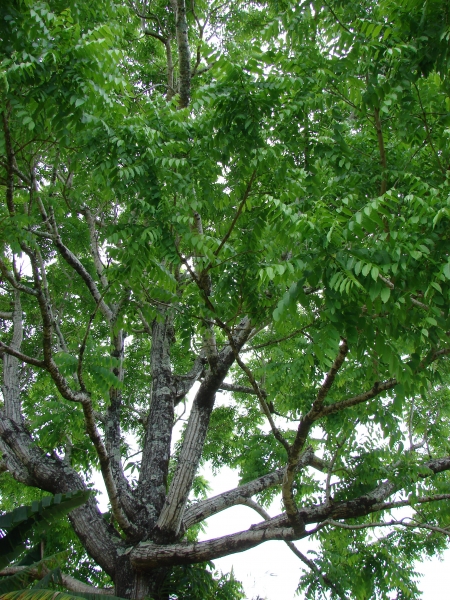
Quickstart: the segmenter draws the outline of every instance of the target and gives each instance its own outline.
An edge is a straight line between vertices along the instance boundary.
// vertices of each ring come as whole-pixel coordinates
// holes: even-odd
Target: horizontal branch
[[[0,260],[0,271],[5,279],[10,283],[13,288],[23,292],[30,295],[37,296],[37,292],[36,290],[25,285],[16,280],[13,274],[10,272],[5,263],[1,258]]]
[[[226,391],[240,393],[244,393],[248,394],[257,395],[253,387],[244,386],[235,384],[230,384],[223,382],[220,387],[218,391]],[[266,391],[260,388],[260,392],[264,397],[268,397]]]
[[[436,495],[414,498],[412,502],[411,499],[407,499],[398,501],[388,502],[382,503],[373,507],[378,510],[388,510],[394,508],[399,508],[407,506],[413,506],[416,504],[420,504],[441,501],[446,500],[450,500],[450,494],[438,494]]]
[[[87,584],[65,573],[61,573],[61,580],[64,587],[69,591],[92,594],[107,595],[114,595],[114,588],[97,588]],[[49,573],[49,569],[42,565],[41,566],[32,568],[25,566],[14,566],[8,567],[0,571],[0,576],[2,577],[14,575],[23,572],[25,569],[29,575],[36,580],[41,580]]]
[[[398,381],[394,378],[383,382],[376,382],[370,390],[361,394],[327,406],[323,407],[320,412],[320,417],[329,416],[327,415],[333,414],[347,408],[357,405],[375,397],[383,392],[393,388],[397,385]]]
[[[296,528],[289,526],[288,515],[282,514],[253,526],[248,530],[202,542],[190,543],[181,543],[162,545],[144,542],[129,550],[131,562],[135,569],[140,570],[174,564],[189,564],[211,560],[234,553],[245,551],[266,541],[274,540],[291,541],[305,538],[316,532],[321,528],[333,521],[365,516],[378,511],[377,506],[398,490],[398,485],[395,481],[385,480],[369,493],[352,499],[338,502],[328,501],[322,504],[301,508],[300,513],[302,519],[305,524],[316,524],[315,529],[309,530],[303,528],[301,532]],[[423,465],[435,473],[450,469],[450,457],[429,461]]]
[[[406,520],[406,518],[401,520],[393,520],[386,522],[382,521],[353,525],[338,522],[330,519],[328,522],[329,524],[342,529],[351,530],[355,530],[372,529],[378,527],[384,527],[401,526],[414,529],[424,529],[445,535],[450,537],[450,531],[440,527],[417,522],[413,520]]]
[[[130,557],[133,568],[139,571],[164,566],[186,564],[190,564],[207,561],[250,549],[266,541],[277,540],[286,540],[290,541],[297,539],[292,528],[286,527],[255,531],[249,530],[203,542],[172,544],[174,545],[141,544],[132,550]],[[304,537],[310,533],[305,533]]]
[[[20,360],[28,364],[42,368],[46,368],[46,363],[42,360],[37,359],[33,357],[28,356],[21,352],[0,341],[0,352],[4,352],[15,357]]]

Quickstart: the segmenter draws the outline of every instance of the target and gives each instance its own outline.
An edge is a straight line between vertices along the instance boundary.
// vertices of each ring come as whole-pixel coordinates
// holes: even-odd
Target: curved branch
[[[43,361],[27,355],[23,353],[0,341],[0,352],[2,351],[28,364],[45,369],[47,364]]]
[[[322,582],[327,587],[336,593],[341,600],[346,600],[346,596],[339,590],[333,582],[326,574],[322,574],[313,561],[308,558],[290,541],[285,541],[285,543],[292,552],[305,564],[309,567]],[[267,521],[271,519],[270,515],[257,503],[250,499],[247,499],[240,503],[249,507],[256,511],[261,517]]]
[[[102,595],[114,595],[114,588],[97,588],[87,584],[65,573],[61,573],[61,581],[63,586],[69,591]],[[36,580],[41,580],[49,573],[49,569],[43,565],[35,568],[31,568],[27,566],[14,566],[8,567],[0,571],[0,577],[14,575],[23,571],[26,569],[28,574],[32,576]]]

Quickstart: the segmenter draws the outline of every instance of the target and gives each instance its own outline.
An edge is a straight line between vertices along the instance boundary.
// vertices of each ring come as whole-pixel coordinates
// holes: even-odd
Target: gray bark
[[[216,393],[223,381],[235,359],[235,350],[240,350],[245,343],[251,331],[251,325],[249,319],[244,319],[238,326],[234,339],[235,349],[228,344],[219,354],[216,369],[207,372],[195,397],[176,470],[168,495],[158,520],[155,534],[157,539],[164,539],[171,540],[175,539],[182,533],[180,529],[187,500],[200,460],[211,414],[214,406]]]
[[[3,381],[2,390],[5,407],[5,412],[8,417],[20,424],[22,418],[21,413],[21,402],[20,395],[19,374],[20,362],[18,358],[6,353],[3,356]],[[13,334],[10,346],[14,350],[19,351],[22,343],[23,335],[22,310],[20,299],[20,291],[14,290],[14,310],[12,316]]]
[[[152,331],[151,368],[152,374],[152,389],[150,411],[148,420],[139,480],[138,494],[146,509],[147,517],[145,528],[149,533],[158,518],[166,496],[167,476],[168,472],[176,390],[170,362],[170,346],[173,341],[173,319],[171,315],[166,315],[163,322],[154,321]]]
[[[172,0],[172,5],[175,10],[176,39],[178,48],[179,62],[179,90],[180,100],[179,107],[184,108],[189,105],[191,93],[191,81],[190,52],[188,40],[188,28],[186,16],[186,5],[185,0]]]
[[[8,418],[4,412],[0,410],[0,437],[2,441],[2,446],[9,450],[3,457],[9,469],[9,452],[21,463],[23,469],[27,474],[27,479],[25,483],[54,494],[87,489],[83,480],[79,474],[62,460],[54,456],[47,456],[37,447],[22,425]],[[114,578],[116,555],[117,548],[121,545],[119,536],[106,522],[99,511],[95,498],[90,498],[87,503],[71,512],[69,517],[75,532],[80,539],[86,550],[94,559],[110,576]]]

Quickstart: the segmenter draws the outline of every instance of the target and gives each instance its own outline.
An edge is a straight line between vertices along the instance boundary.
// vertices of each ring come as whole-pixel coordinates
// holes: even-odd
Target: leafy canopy
[[[118,490],[124,470],[130,491],[140,497],[142,449],[150,443],[155,390],[164,389],[156,364],[156,326],[168,323],[172,382],[203,380],[216,369],[212,349],[232,348],[235,355],[217,387],[233,395],[218,395],[197,463],[236,469],[243,485],[288,465],[285,480],[259,490],[255,498],[265,508],[278,498],[297,537],[302,509],[323,504],[324,515],[309,532],[321,549],[304,560],[309,568],[298,587],[308,597],[358,598],[419,598],[414,560],[443,551],[447,539],[449,479],[441,460],[448,459],[450,400],[448,384],[450,260],[449,249],[450,192],[448,175],[450,162],[449,16],[447,2],[409,0],[304,2],[195,2],[186,12],[190,57],[190,97],[183,101],[183,55],[172,4],[112,1],[91,2],[10,0],[0,6],[0,82],[3,128],[0,138],[2,204],[0,208],[2,355],[20,359],[20,411],[36,445],[46,454],[65,458],[86,480],[97,467],[106,478],[110,462],[119,460]],[[241,597],[233,577],[214,579],[202,560],[201,567],[174,563],[163,588],[182,597]],[[5,468],[4,509],[11,489],[19,503],[29,499],[23,476],[11,467],[14,451],[0,431]],[[183,464],[187,435],[176,445],[163,478],[168,491]],[[121,538],[146,540],[143,529],[120,520],[120,508],[112,503],[112,520]],[[78,575],[93,584],[105,583],[76,540],[70,539],[84,557]],[[391,492],[365,512],[358,503],[392,481]],[[191,406],[185,394],[172,387],[175,417]],[[198,477],[192,480],[190,503],[206,497],[206,484]],[[252,324],[245,346],[237,348],[237,331],[245,318]],[[169,540],[196,541],[198,523],[192,529]],[[309,467],[298,472],[298,460],[313,451]],[[8,396],[4,383],[4,415],[11,419]],[[117,417],[120,428],[115,439],[110,424]]]

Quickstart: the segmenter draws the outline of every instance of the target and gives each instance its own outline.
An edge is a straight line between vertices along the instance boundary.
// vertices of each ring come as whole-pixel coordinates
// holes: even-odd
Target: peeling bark
[[[20,393],[19,374],[19,370],[20,362],[18,358],[5,352],[3,355],[3,381],[2,390],[5,407],[5,412],[8,417],[18,423],[22,422]],[[10,346],[14,350],[19,351],[22,343],[23,335],[22,310],[19,291],[15,290],[14,296],[15,300],[12,316],[13,328],[13,334]]]
[[[223,381],[235,359],[234,349],[228,344],[219,354],[216,370],[207,372],[195,397],[176,471],[165,503],[158,520],[155,533],[153,535],[153,539],[174,540],[182,533],[180,529],[187,500],[200,460],[211,414],[214,406],[215,395]],[[236,348],[240,350],[245,343],[251,331],[251,325],[249,319],[244,319],[239,325],[234,342]]]
[[[150,411],[148,420],[139,480],[138,494],[146,509],[147,517],[145,529],[149,532],[158,518],[166,496],[167,477],[168,471],[176,389],[170,362],[170,346],[173,341],[173,319],[170,315],[166,315],[163,322],[154,321],[152,331],[151,368],[152,372],[152,389]]]

